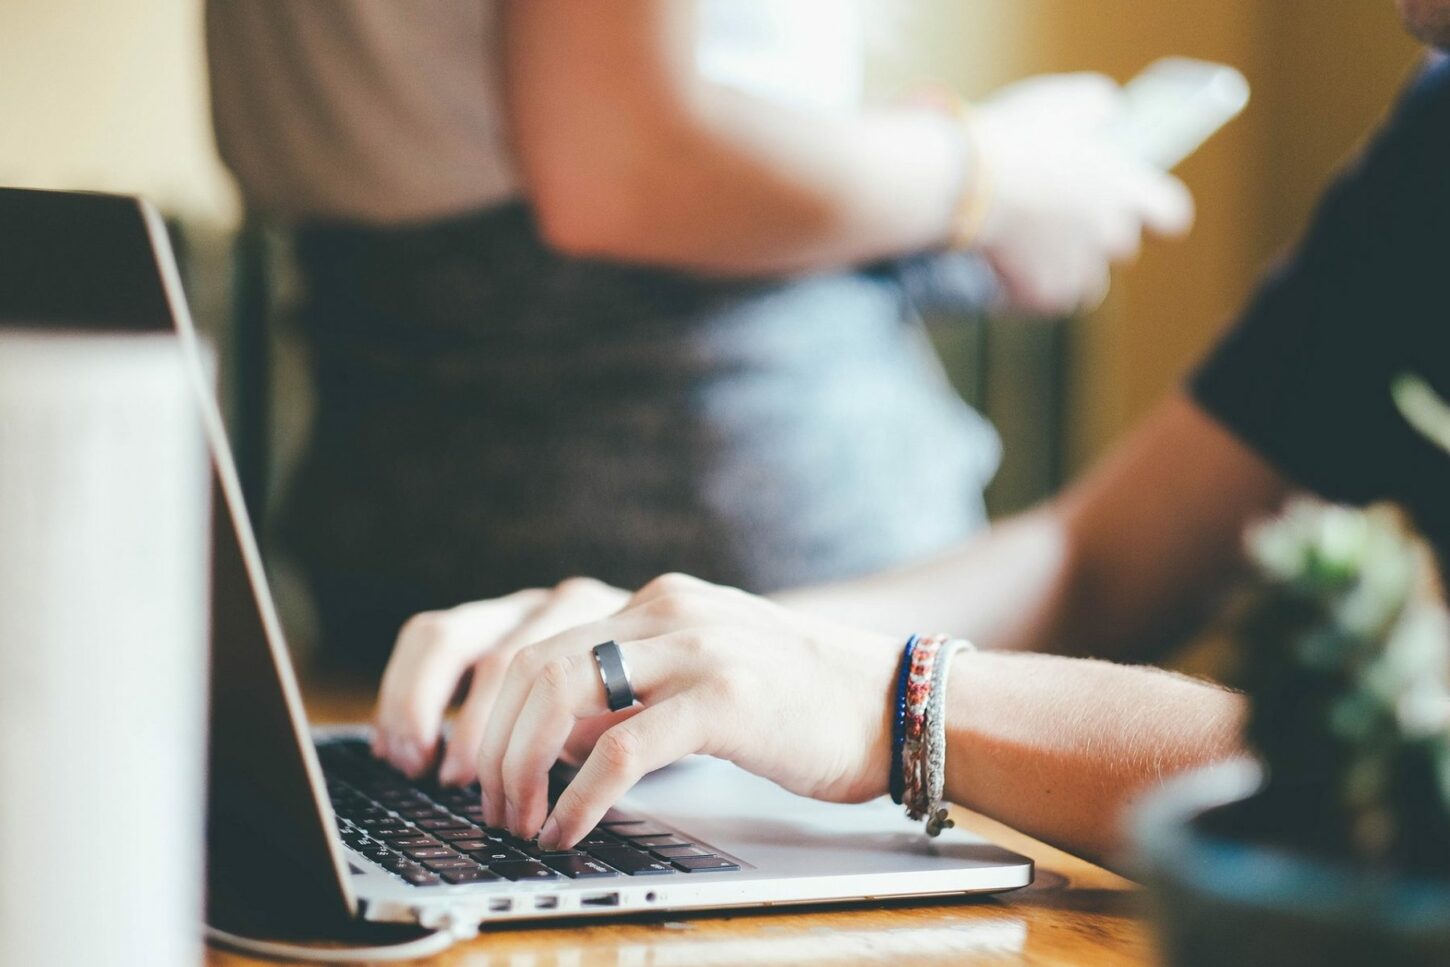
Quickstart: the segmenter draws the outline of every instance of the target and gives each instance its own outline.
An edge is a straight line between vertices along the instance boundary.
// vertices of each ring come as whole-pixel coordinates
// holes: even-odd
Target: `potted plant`
[[[1137,850],[1167,960],[1179,965],[1412,964],[1450,966],[1450,629],[1432,556],[1397,509],[1384,505],[1362,510],[1304,501],[1249,533],[1248,547],[1255,578],[1233,622],[1235,645],[1230,681],[1243,689],[1249,703],[1245,737],[1258,762],[1223,765],[1174,780],[1139,809],[1134,826]],[[1397,403],[1412,424],[1450,451],[1450,411],[1422,382],[1402,378],[1393,389]]]

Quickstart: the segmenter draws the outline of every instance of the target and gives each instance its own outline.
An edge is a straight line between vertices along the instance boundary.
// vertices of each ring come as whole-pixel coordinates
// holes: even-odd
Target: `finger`
[[[476,757],[492,707],[500,688],[511,654],[500,651],[486,656],[474,665],[472,682],[467,696],[455,718],[439,768],[439,783],[450,786],[465,785],[476,777]]]
[[[1100,307],[1105,300],[1111,285],[1111,274],[1109,264],[1103,259],[1090,259],[1089,264],[1083,265],[1081,288],[1077,309],[1078,313],[1089,313]]]
[[[503,790],[505,827],[526,839],[538,832],[547,811],[548,775],[578,721],[610,714],[607,697],[594,656],[587,650],[555,655],[538,673],[513,725],[500,766]],[[676,635],[661,638],[623,642],[619,646],[626,664],[631,670],[631,683],[638,696],[650,695],[654,701],[665,700],[695,677],[690,654],[677,647]]]
[[[1138,179],[1136,195],[1138,211],[1145,227],[1159,236],[1176,237],[1185,234],[1194,222],[1195,208],[1192,196],[1186,186],[1177,178],[1157,171],[1153,171]]]
[[[566,742],[560,759],[570,765],[577,767],[585,761],[603,732],[638,713],[641,707],[636,706],[606,715],[589,718],[578,721]]]
[[[1106,218],[1101,234],[1102,249],[1108,260],[1114,263],[1130,262],[1138,256],[1141,246],[1141,235],[1139,223],[1129,212],[1118,212]]]
[[[525,591],[499,599],[465,605],[443,612],[429,612],[412,617],[403,627],[381,682],[375,718],[380,749],[393,766],[416,778],[425,770],[437,743],[443,716],[464,674],[487,649],[543,602],[543,591]]]
[[[492,706],[513,655],[523,648],[590,620],[595,620],[619,605],[621,592],[594,579],[576,577],[564,580],[547,593],[546,601],[515,628],[500,638],[489,653],[474,668],[473,683],[468,697],[455,720],[453,730],[439,770],[439,781],[447,785],[462,785],[476,776],[476,760]]]
[[[513,651],[590,621],[598,620],[619,609],[625,602],[620,591],[591,578],[575,577],[563,580],[547,593],[547,601],[499,642],[499,650]]]
[[[665,597],[700,592],[719,587],[703,580],[683,573],[667,573],[657,577],[641,587],[630,599],[628,607],[633,608]]]
[[[510,663],[492,707],[477,754],[476,766],[485,818],[490,825],[503,826],[507,820],[501,769],[504,756],[518,716],[536,679],[550,661],[559,656],[589,652],[593,645],[609,640],[622,641],[652,637],[635,631],[649,624],[648,615],[627,609],[610,618],[573,628],[518,651]]]
[[[606,713],[603,690],[592,655],[585,653],[557,657],[544,667],[535,681],[515,723],[501,766],[505,803],[505,827],[521,838],[530,838],[538,832],[547,811],[548,773],[558,758],[576,722],[583,718]]]
[[[560,797],[539,835],[540,845],[547,849],[568,848],[594,828],[609,807],[619,800],[644,775],[703,748],[701,696],[692,690],[668,698],[604,732],[581,769]]]
[[[1072,267],[1071,253],[1043,250],[1039,259],[1032,262],[1012,266],[1011,271],[1003,275],[1014,308],[1027,314],[1041,316],[1056,316],[1071,312],[1077,303],[1078,289]]]

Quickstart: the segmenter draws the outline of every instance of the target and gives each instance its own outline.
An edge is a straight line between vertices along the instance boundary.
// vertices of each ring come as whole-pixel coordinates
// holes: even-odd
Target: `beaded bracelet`
[[[898,677],[893,723],[891,769],[889,777],[889,788],[891,797],[894,803],[899,804],[903,802],[904,783],[903,770],[903,748],[905,736],[905,723],[908,682],[914,653],[919,639],[914,633],[908,640],[904,649]]]

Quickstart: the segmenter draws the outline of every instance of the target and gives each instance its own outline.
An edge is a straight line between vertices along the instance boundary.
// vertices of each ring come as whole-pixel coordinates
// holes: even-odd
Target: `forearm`
[[[940,246],[949,239],[953,206],[967,176],[969,156],[953,121],[928,111],[896,111],[859,115],[830,115],[798,111],[714,85],[702,85],[685,119],[653,117],[626,134],[642,138],[639,145],[594,154],[595,172],[567,175],[568,184],[552,197],[542,190],[534,197],[546,226],[553,220],[560,243],[577,254],[679,268],[715,275],[780,275],[856,264]]]
[[[1074,853],[1098,860],[1111,859],[1120,847],[1124,810],[1133,800],[1172,774],[1238,754],[1243,700],[1232,692],[1155,669],[1060,657],[969,652],[956,657],[949,682],[946,798]]]
[[[783,605],[826,617],[891,632],[951,632],[990,648],[1043,651],[1124,659],[1146,659],[1190,630],[1214,607],[1241,559],[1241,536],[1246,524],[1276,508],[1290,489],[1284,478],[1183,396],[1167,400],[1097,468],[1058,499],[930,559],[896,572],[776,596]]]
[[[1050,505],[993,527],[990,531],[936,556],[902,568],[847,582],[789,591],[772,596],[786,607],[845,624],[897,634],[903,639],[912,632],[941,631],[969,639],[985,649],[1048,650],[1059,627],[1071,623],[1063,611],[1077,596],[1071,592],[1078,579],[1067,527],[1056,507]]]
[[[696,58],[695,4],[673,0],[513,0],[503,6],[506,106],[511,138],[526,192],[547,239],[573,254],[724,274],[783,274],[866,261],[942,244],[949,234],[952,208],[963,179],[966,152],[956,123],[940,113],[922,110],[862,114],[801,110],[716,83],[701,75]]]

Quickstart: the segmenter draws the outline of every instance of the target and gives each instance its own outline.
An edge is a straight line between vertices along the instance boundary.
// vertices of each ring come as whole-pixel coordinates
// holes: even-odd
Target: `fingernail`
[[[507,801],[505,809],[505,828],[515,835],[520,835],[519,831],[516,826],[516,810],[514,805],[511,801]]]
[[[558,849],[558,825],[552,813],[546,820],[538,836],[538,843],[542,849]]]

